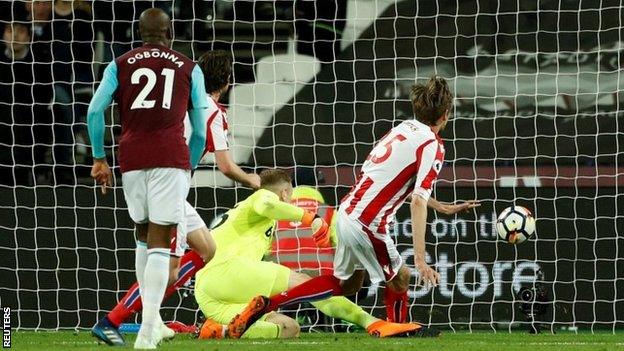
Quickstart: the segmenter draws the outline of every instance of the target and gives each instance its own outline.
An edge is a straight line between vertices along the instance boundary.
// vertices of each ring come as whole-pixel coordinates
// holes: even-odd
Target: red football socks
[[[109,320],[113,326],[117,327],[132,315],[136,312],[141,310],[142,306],[141,298],[139,292],[139,287],[136,281],[127,292],[125,296],[118,303],[108,314],[107,316]]]
[[[408,298],[407,291],[402,292],[398,292],[386,286],[384,291],[385,291],[384,301],[386,306],[387,320],[390,322],[399,323],[403,323],[407,322],[408,302]]]
[[[304,302],[309,302],[323,300],[332,296],[338,296],[342,295],[342,290],[339,279],[331,275],[322,275],[311,279],[289,290],[277,295],[272,296],[267,311],[273,311],[279,308],[290,304],[294,304]]]
[[[112,325],[117,327],[135,313],[141,311],[142,307],[142,303],[137,281],[135,282],[124,296],[107,316]],[[163,300],[164,301],[194,276],[197,271],[204,267],[203,259],[194,251],[189,251],[181,258],[178,276],[178,280],[172,285],[167,288]]]
[[[194,251],[189,251],[181,258],[179,266],[178,278],[174,284],[170,285],[165,292],[164,296],[163,301],[170,296],[187,282],[201,269],[206,265],[200,255]]]

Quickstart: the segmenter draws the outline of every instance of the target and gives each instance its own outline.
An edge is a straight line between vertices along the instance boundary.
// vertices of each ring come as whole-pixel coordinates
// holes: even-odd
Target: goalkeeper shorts
[[[275,263],[262,261],[256,261],[235,257],[219,263],[211,262],[196,274],[195,297],[200,308],[206,317],[226,325],[237,314],[241,312],[253,297],[260,295],[271,296],[287,290],[290,273],[290,269]]]

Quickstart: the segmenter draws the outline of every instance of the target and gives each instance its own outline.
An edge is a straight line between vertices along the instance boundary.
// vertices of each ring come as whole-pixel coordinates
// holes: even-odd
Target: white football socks
[[[136,242],[135,261],[135,268],[137,281],[139,285],[139,290],[142,299],[143,297],[144,279],[144,274],[147,261],[147,242],[138,241]]]
[[[139,333],[155,341],[160,325],[162,322],[159,312],[164,294],[168,284],[170,253],[170,249],[166,248],[147,249],[147,258],[143,276],[143,286],[142,290],[143,306],[143,314],[141,327]]]

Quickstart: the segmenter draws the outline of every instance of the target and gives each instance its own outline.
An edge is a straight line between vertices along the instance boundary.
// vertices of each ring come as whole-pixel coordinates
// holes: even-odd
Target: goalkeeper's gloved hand
[[[316,245],[321,248],[326,248],[331,246],[329,231],[329,227],[325,220],[319,217],[317,217],[313,220],[311,228],[313,233],[312,236],[315,241]]]
[[[311,227],[312,232],[312,236],[317,246],[323,248],[331,246],[329,231],[329,227],[325,220],[320,217],[312,212],[306,211],[301,221],[303,225]]]

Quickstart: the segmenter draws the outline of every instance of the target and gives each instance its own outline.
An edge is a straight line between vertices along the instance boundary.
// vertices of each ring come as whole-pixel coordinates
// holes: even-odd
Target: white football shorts
[[[207,226],[196,210],[188,201],[185,201],[185,212],[186,214],[184,220],[178,224],[177,229],[176,237],[171,240],[171,254],[180,257],[184,255],[185,251],[189,248],[187,238],[188,233],[189,233]]]
[[[376,283],[392,280],[396,275],[403,262],[390,235],[384,234],[377,234],[372,232],[356,220],[349,218],[347,214],[340,209],[337,213],[336,229],[338,237],[338,242],[336,246],[334,258],[334,276],[342,280],[346,280],[351,277],[356,270],[364,270],[368,271],[371,282]]]
[[[123,190],[125,199],[131,219],[137,224],[150,222],[162,225],[180,224],[185,218],[185,205],[190,186],[190,171],[177,168],[151,168],[126,172],[122,174]]]

